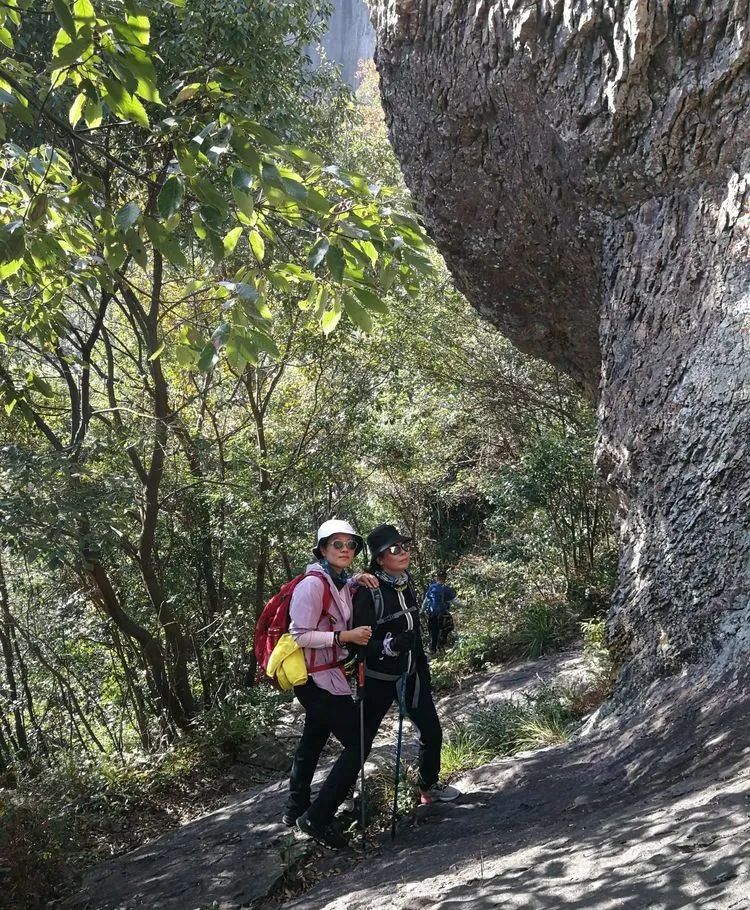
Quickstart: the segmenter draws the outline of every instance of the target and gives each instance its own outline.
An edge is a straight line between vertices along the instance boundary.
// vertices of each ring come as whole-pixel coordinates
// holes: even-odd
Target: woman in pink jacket
[[[319,561],[307,566],[306,577],[295,587],[290,604],[290,632],[299,646],[304,649],[309,678],[305,685],[295,687],[295,694],[306,710],[304,726],[291,771],[289,801],[282,821],[289,826],[297,825],[298,829],[323,844],[335,849],[348,845],[343,836],[332,824],[336,812],[356,780],[360,765],[359,713],[352,698],[349,682],[342,665],[347,656],[346,645],[366,645],[372,633],[370,626],[351,628],[352,610],[352,593],[358,584],[377,585],[377,579],[364,573],[349,579],[346,571],[363,545],[363,540],[348,522],[332,519],[319,526],[314,553]],[[311,803],[311,783],[322,751],[332,733],[344,747],[317,795]]]

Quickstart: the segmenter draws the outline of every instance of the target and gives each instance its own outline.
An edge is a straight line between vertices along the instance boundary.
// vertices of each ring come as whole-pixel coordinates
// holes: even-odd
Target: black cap
[[[367,545],[372,557],[376,557],[385,551],[389,547],[397,543],[405,542],[413,540],[410,536],[400,534],[395,526],[388,524],[381,524],[372,530],[367,537]]]

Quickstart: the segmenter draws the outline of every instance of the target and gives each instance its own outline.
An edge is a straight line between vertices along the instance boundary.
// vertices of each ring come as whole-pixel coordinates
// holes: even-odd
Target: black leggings
[[[334,695],[319,687],[310,678],[304,686],[295,687],[295,694],[305,709],[304,727],[291,770],[288,810],[298,815],[309,808],[308,816],[316,825],[324,825],[331,821],[356,779],[360,766],[360,733],[359,708],[349,695]],[[311,803],[311,786],[320,756],[332,733],[344,747],[320,789],[315,801]]]
[[[413,698],[417,674],[408,677],[406,688],[406,713],[419,731],[419,786],[425,790],[431,788],[439,779],[442,739],[442,730],[431,694],[429,680],[424,676],[420,676],[420,689],[417,705],[412,707]],[[391,706],[398,703],[397,682],[388,682],[368,678],[366,682],[365,695],[365,723],[368,752],[383,719]]]

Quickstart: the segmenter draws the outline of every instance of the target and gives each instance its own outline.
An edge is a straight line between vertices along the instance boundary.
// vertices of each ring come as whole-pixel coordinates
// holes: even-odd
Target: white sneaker
[[[436,783],[428,790],[420,790],[420,801],[422,805],[427,805],[437,801],[439,802],[446,801],[452,801],[458,798],[462,794],[458,789],[447,784]]]
[[[345,800],[340,805],[338,812],[349,813],[353,813],[355,810],[355,800],[359,795],[358,790],[353,787],[349,791]]]

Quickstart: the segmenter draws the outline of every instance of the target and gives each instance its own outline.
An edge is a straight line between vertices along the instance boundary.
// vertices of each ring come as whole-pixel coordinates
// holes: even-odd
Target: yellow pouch
[[[308,676],[304,654],[292,637],[288,632],[281,636],[270,657],[266,672],[269,677],[274,678],[281,689],[288,690],[298,685],[303,685],[307,682]]]

